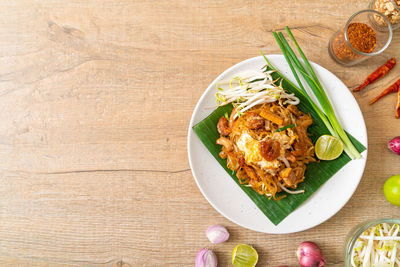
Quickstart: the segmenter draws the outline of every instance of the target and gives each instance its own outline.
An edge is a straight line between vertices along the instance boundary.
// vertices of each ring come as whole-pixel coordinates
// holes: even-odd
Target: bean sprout
[[[279,184],[282,190],[290,194],[298,194],[306,192],[304,191],[306,190],[302,190],[292,191],[283,186],[280,182]]]
[[[289,161],[284,157],[281,156],[277,158],[282,161],[285,165],[288,169],[289,168],[291,167]]]
[[[283,99],[285,104],[298,105],[300,101],[294,94],[289,94],[283,89],[281,85],[276,85],[277,80],[273,80],[271,74],[275,71],[271,71],[249,71],[234,77],[229,81],[224,81],[217,84],[217,89],[219,90],[216,94],[217,102],[216,100],[218,106],[222,106],[231,103],[237,108],[238,112],[233,119],[235,119],[247,110],[257,105],[261,104],[274,102],[280,99]]]
[[[354,245],[351,257],[351,263],[352,267],[368,267],[372,266],[389,267],[400,267],[400,254],[399,250],[400,236],[399,234],[400,226],[396,224],[391,225],[387,223],[383,223],[372,227],[371,227],[359,236]]]

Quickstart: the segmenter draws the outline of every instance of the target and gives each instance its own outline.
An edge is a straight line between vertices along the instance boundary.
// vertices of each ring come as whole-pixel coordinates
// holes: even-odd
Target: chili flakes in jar
[[[376,46],[376,34],[374,30],[368,25],[363,23],[355,22],[348,25],[347,34],[348,40],[351,46],[355,49],[350,48],[345,39],[344,30],[343,28],[337,35],[333,37],[332,44],[332,51],[339,61],[346,62],[357,60],[363,56],[354,51],[354,49],[358,51],[365,53],[372,53]]]

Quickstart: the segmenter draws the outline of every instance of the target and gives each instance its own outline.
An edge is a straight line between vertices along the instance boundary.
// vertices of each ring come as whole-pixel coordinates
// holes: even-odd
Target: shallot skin
[[[195,263],[195,267],[217,267],[218,263],[217,258],[214,252],[205,248],[202,248],[198,253],[196,257]]]
[[[395,137],[391,140],[390,140],[388,144],[388,148],[393,152],[398,155],[400,155],[400,136],[396,136],[398,137]]]
[[[299,262],[301,267],[323,267],[326,262],[326,260],[323,255],[322,251],[315,243],[308,241],[307,241],[300,244],[296,252]]]
[[[230,235],[229,234],[228,230],[223,226],[221,225],[212,225],[207,228],[206,233],[207,238],[209,239],[211,243],[216,244],[222,243],[228,240]]]

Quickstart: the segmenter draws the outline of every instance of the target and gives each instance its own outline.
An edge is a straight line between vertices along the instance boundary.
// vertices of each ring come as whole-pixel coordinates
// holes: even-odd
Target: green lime
[[[333,136],[327,135],[323,135],[318,138],[318,139],[315,145],[315,152],[317,157],[321,160],[332,160],[337,158],[342,154],[343,150],[343,143],[337,138]]]
[[[386,181],[383,188],[384,194],[387,200],[392,204],[398,206],[400,206],[400,175],[395,175],[386,180]]]
[[[232,262],[233,266],[238,267],[251,267],[255,266],[258,260],[258,254],[256,250],[251,246],[246,244],[238,244],[234,249],[232,253]]]

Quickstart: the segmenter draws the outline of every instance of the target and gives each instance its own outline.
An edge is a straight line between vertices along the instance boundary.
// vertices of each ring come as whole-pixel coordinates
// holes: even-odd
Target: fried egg
[[[244,132],[240,137],[236,143],[239,150],[244,154],[246,163],[249,164],[256,164],[260,166],[262,168],[267,170],[270,169],[278,169],[282,163],[278,160],[270,161],[266,161],[261,155],[259,145],[259,141],[256,140],[251,137],[248,133]]]

